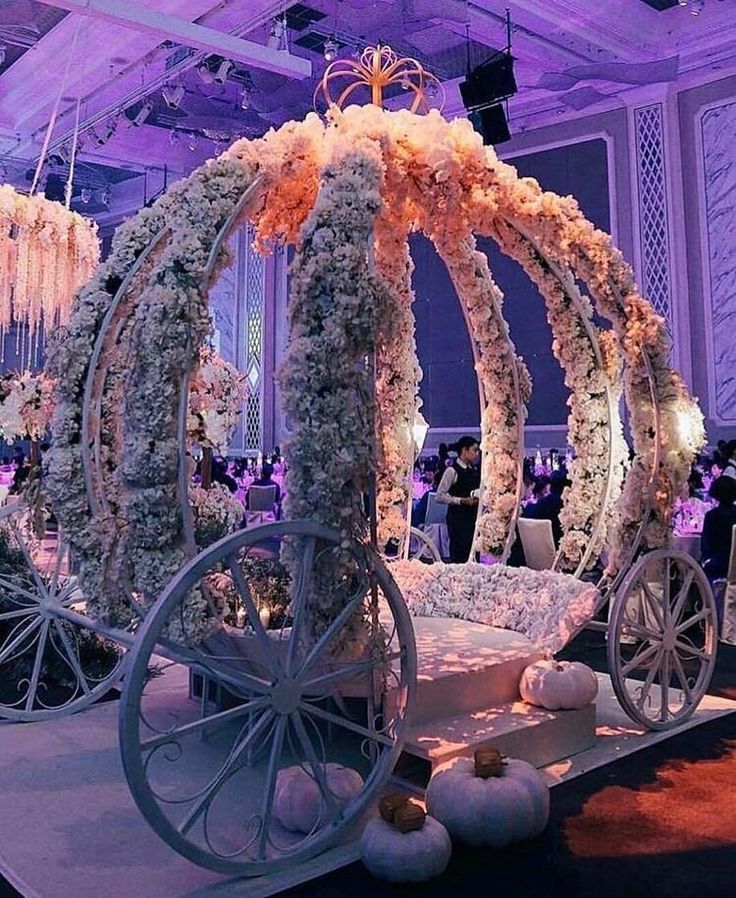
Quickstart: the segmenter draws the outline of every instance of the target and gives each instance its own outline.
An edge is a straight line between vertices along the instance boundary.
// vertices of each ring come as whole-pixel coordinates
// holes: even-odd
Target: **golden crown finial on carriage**
[[[410,57],[400,57],[390,46],[379,44],[364,48],[358,60],[342,59],[332,62],[326,69],[315,96],[321,92],[328,105],[342,108],[357,89],[364,87],[370,91],[370,103],[383,108],[384,91],[391,85],[398,85],[414,95],[409,109],[412,113],[427,112],[435,105],[440,111],[444,105],[445,93],[441,81],[417,60]],[[340,79],[347,82],[338,96],[334,99],[329,86]],[[433,105],[428,95],[434,91],[439,95],[439,102]]]

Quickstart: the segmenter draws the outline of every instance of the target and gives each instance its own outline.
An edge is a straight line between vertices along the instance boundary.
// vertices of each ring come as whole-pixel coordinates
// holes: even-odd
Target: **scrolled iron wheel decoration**
[[[677,725],[692,715],[706,691],[715,665],[717,644],[716,606],[708,580],[697,562],[687,554],[669,549],[659,549],[641,556],[630,570],[613,597],[608,632],[608,663],[614,689],[621,706],[632,719],[648,729],[665,730]]]
[[[274,872],[305,860],[336,844],[357,825],[391,774],[403,744],[416,676],[416,656],[412,624],[398,588],[380,559],[363,543],[345,544],[334,530],[311,522],[301,521],[266,525],[227,536],[188,563],[169,585],[142,624],[134,647],[120,710],[120,745],[128,783],[139,809],[157,834],[175,850],[198,865],[225,873],[250,876]],[[319,813],[310,832],[290,832],[281,825],[274,806],[279,770],[300,766],[319,797]],[[239,628],[225,623],[200,644],[187,644],[185,610],[193,590],[207,591],[215,583],[226,604],[225,618],[241,615]],[[274,619],[272,587],[283,544],[299,545],[287,597]],[[346,804],[332,789],[326,764],[335,762],[355,769],[363,779],[362,789]],[[339,612],[320,628],[314,625],[313,612],[336,570]],[[167,658],[163,680],[150,677],[150,667]],[[264,595],[269,595],[271,622],[262,619]],[[189,677],[190,691],[170,687]]]
[[[106,640],[77,623],[64,618],[64,612],[84,611],[85,602],[74,576],[70,573],[66,548],[58,539],[38,539],[33,535],[29,510],[21,503],[0,511],[0,718],[20,722],[41,720],[82,710],[104,696],[122,677],[125,660],[125,649]]]

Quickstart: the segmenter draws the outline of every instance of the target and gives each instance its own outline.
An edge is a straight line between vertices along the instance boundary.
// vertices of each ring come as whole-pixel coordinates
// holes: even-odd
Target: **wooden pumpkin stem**
[[[497,748],[489,746],[490,747],[480,748],[474,752],[475,772],[476,776],[482,778],[499,777],[503,775],[504,767],[504,759],[502,754]]]

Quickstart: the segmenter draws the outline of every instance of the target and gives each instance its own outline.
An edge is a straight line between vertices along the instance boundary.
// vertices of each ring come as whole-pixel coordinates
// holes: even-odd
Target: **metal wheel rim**
[[[4,620],[18,620],[18,625],[11,625],[11,631],[0,644],[1,658],[13,641],[20,639],[18,655],[12,649],[2,663],[30,652],[33,658],[31,678],[19,678],[18,685],[28,681],[28,691],[15,703],[10,705],[0,700],[0,719],[16,722],[33,722],[76,713],[95,703],[120,681],[124,674],[127,655],[125,649],[118,646],[120,653],[118,661],[109,673],[100,680],[86,674],[79,658],[77,637],[69,634],[69,627],[74,632],[83,628],[63,618],[56,611],[69,604],[77,604],[73,589],[69,591],[70,583],[62,584],[57,582],[58,568],[51,584],[48,584],[28,555],[27,561],[34,585],[32,589],[25,590],[16,584],[5,583],[3,588],[24,598],[28,604],[19,605],[16,611],[0,612],[0,624]],[[44,705],[39,696],[39,691],[47,686],[41,678],[41,669],[49,650],[61,659],[62,664],[73,673],[76,683],[72,697],[56,705]],[[0,511],[0,523],[4,523],[14,531],[18,540],[22,539],[19,527],[13,525],[13,518],[24,513],[25,507],[20,503]],[[89,619],[89,630],[94,633],[95,623]],[[25,648],[23,633],[27,634],[30,640]],[[29,608],[26,614],[21,613],[22,608]]]
[[[611,614],[607,634],[607,657],[613,688],[621,706],[631,719],[648,729],[661,731],[672,728],[687,720],[696,710],[709,685],[715,665],[717,650],[715,601],[708,581],[699,565],[687,554],[665,548],[647,553],[640,557],[624,579],[612,600]],[[682,707],[662,720],[655,720],[647,716],[635,702],[626,683],[640,682],[627,679],[620,651],[620,645],[628,598],[648,566],[662,561],[680,566],[687,576],[692,573],[689,589],[696,585],[703,602],[703,609],[694,615],[702,614],[704,626],[703,652],[707,657],[702,659],[694,685],[690,689],[690,697],[684,697]],[[661,684],[657,682],[660,693],[660,715],[663,703],[668,700],[670,688],[683,692],[683,687],[670,686],[673,674],[680,679],[671,657],[676,653],[677,645],[672,650],[662,647],[661,653],[669,656],[666,671],[668,678],[668,692],[663,694]],[[662,667],[661,655],[659,651],[655,653],[655,663],[650,666],[650,671],[654,671],[649,685],[650,689],[661,675]],[[682,587],[675,599],[675,606],[682,591]],[[648,674],[644,681],[645,686],[649,680]],[[650,639],[650,646],[656,644]],[[641,653],[642,658],[648,650]]]
[[[229,535],[189,562],[167,587],[140,627],[131,655],[119,711],[119,737],[122,761],[129,787],[139,809],[153,830],[173,849],[197,865],[223,873],[244,876],[257,876],[273,872],[289,864],[306,861],[337,843],[354,828],[368,806],[388,780],[400,755],[409,721],[407,714],[400,722],[392,750],[381,755],[379,773],[374,769],[366,780],[360,797],[351,807],[351,814],[322,838],[313,840],[300,850],[284,858],[238,861],[207,851],[184,838],[162,810],[147,781],[139,735],[140,702],[150,656],[156,649],[160,622],[164,624],[179,598],[178,584],[195,581],[210,563],[208,559],[220,552],[224,555],[269,537],[292,535],[312,537],[339,543],[339,534],[327,527],[307,521],[268,524]],[[416,681],[416,650],[411,620],[399,590],[388,571],[376,554],[370,551],[371,565],[396,621],[396,633],[406,650],[402,665],[405,708],[411,707]]]

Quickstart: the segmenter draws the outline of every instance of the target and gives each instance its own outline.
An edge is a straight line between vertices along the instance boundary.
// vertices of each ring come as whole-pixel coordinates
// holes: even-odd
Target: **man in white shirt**
[[[452,563],[464,563],[468,561],[471,554],[476,519],[480,481],[480,473],[475,466],[478,460],[480,450],[478,440],[469,436],[463,436],[458,442],[458,459],[445,470],[437,491],[437,501],[448,505],[447,522],[450,544],[450,559]]]

